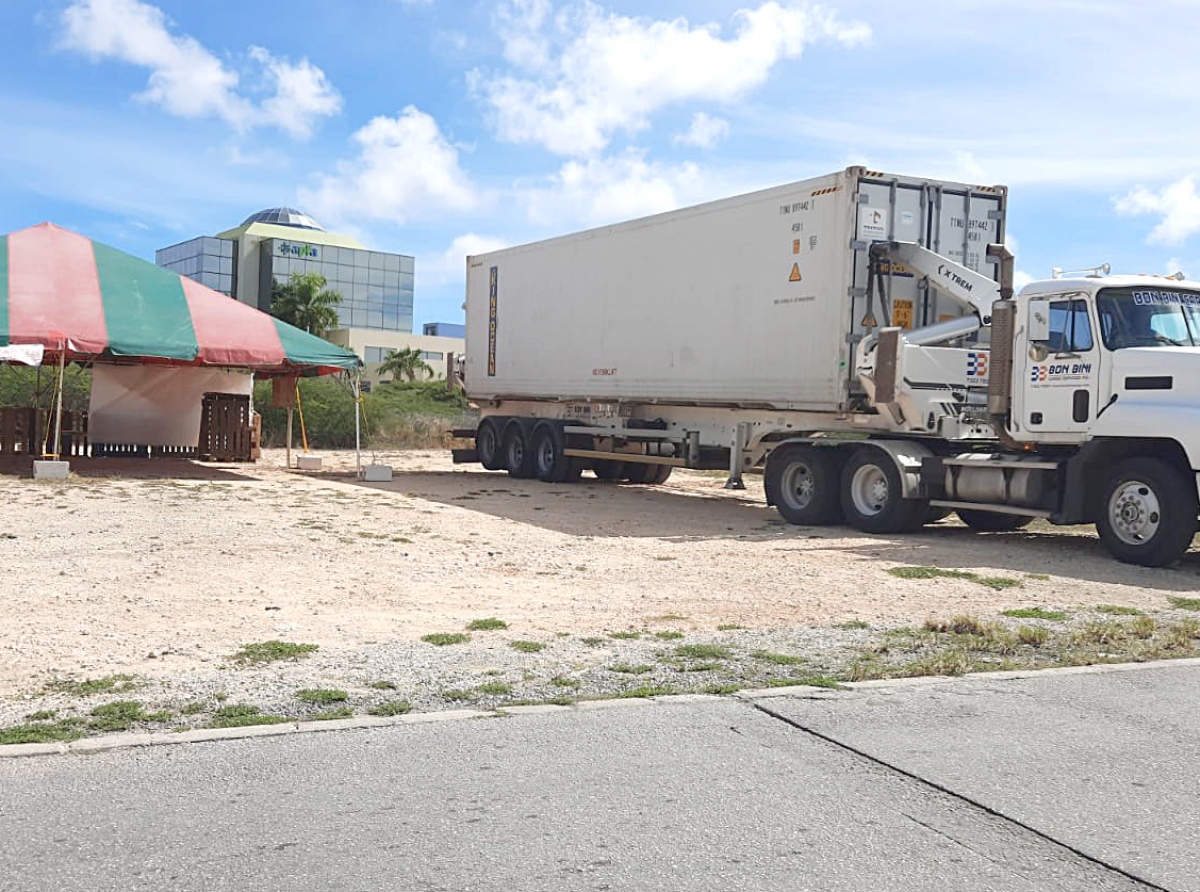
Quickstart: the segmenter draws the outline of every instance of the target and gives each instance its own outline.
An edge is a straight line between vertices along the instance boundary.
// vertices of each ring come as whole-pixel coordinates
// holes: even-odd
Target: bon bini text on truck
[[[1007,189],[883,174],[856,167],[835,174],[467,259],[467,348],[462,377],[468,396],[482,411],[471,449],[455,450],[455,459],[560,484],[589,471],[602,479],[661,484],[675,467],[725,469],[734,488],[749,469],[763,469],[767,501],[791,524],[846,524],[871,534],[911,531],[954,510],[973,530],[1011,531],[1041,517],[1056,525],[1094,523],[1105,546],[1119,561],[1164,566],[1182,557],[1197,530],[1200,459],[1200,283],[1165,277],[1109,275],[1107,267],[1031,283],[1013,295],[1013,256],[1003,247]]]

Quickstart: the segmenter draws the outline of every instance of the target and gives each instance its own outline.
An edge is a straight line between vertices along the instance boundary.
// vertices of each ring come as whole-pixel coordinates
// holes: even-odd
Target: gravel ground
[[[19,466],[0,467],[8,507],[0,536],[0,596],[11,608],[0,622],[0,730],[28,723],[72,736],[128,728],[172,729],[257,719],[231,707],[250,706],[275,717],[333,717],[388,708],[420,711],[672,692],[725,692],[737,688],[991,669],[1190,656],[1200,652],[1200,614],[1188,609],[1200,581],[1200,555],[1194,551],[1174,569],[1149,570],[1113,563],[1088,530],[1039,527],[1021,533],[974,535],[949,518],[912,537],[865,536],[843,528],[811,529],[787,526],[762,504],[761,484],[751,478],[747,492],[726,492],[715,475],[677,472],[664,487],[609,485],[592,480],[556,487],[453,466],[438,452],[410,452],[377,456],[398,470],[392,483],[363,485],[352,478],[353,455],[328,453],[322,473],[289,473],[271,451],[258,466],[211,467],[174,462],[77,462],[67,483],[28,480]],[[254,663],[232,658],[246,644],[279,640],[317,646],[302,659]],[[420,639],[431,633],[455,633],[482,617],[501,618],[508,628],[473,632],[465,643],[437,647]],[[1048,617],[1005,617],[1001,611],[1036,606]],[[297,691],[330,690],[320,703],[304,703]],[[953,575],[896,576],[917,565]]]

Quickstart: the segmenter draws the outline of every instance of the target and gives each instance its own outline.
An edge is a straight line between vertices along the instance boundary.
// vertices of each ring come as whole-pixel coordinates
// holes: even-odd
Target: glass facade
[[[265,239],[260,243],[259,282],[258,302],[260,309],[269,309],[273,283],[285,284],[293,274],[318,273],[325,278],[328,289],[339,292],[344,300],[337,307],[340,328],[364,328],[411,333],[413,321],[414,259],[409,256],[309,243],[299,240]]]
[[[210,237],[199,237],[176,245],[156,251],[155,261],[158,266],[166,268],[199,282],[208,287],[232,297],[235,293],[236,283],[236,243],[230,240]]]

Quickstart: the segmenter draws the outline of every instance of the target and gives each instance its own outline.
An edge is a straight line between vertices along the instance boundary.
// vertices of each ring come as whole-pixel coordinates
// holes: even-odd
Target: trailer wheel
[[[838,518],[838,480],[836,460],[832,449],[793,444],[779,447],[770,454],[765,471],[764,484],[768,504],[774,505],[781,516],[789,523],[803,525],[819,525],[836,522]]]
[[[613,482],[621,479],[624,473],[624,463],[612,460],[602,459],[595,462],[593,468],[593,472],[598,479],[608,482]]]
[[[961,520],[973,531],[982,532],[1008,532],[1017,530],[1025,527],[1034,519],[1030,516],[1014,515],[991,511],[971,509],[960,509],[956,512]]]
[[[514,421],[509,424],[505,431],[503,443],[504,465],[511,478],[529,478],[533,476],[533,455],[528,443],[524,430],[520,424]]]
[[[648,479],[643,481],[650,485],[659,485],[665,483],[671,475],[673,467],[669,465],[653,465],[653,472],[648,475]]]
[[[550,423],[542,423],[535,428],[531,441],[533,468],[533,475],[544,482],[557,483],[566,481],[569,476],[571,461],[565,454],[565,438],[560,427]]]
[[[476,451],[480,463],[485,469],[493,471],[503,469],[504,463],[501,453],[500,434],[496,424],[491,418],[483,420],[477,429],[476,438]]]
[[[1105,488],[1097,528],[1101,540],[1112,555],[1123,562],[1153,567],[1165,566],[1178,560],[1187,550],[1196,532],[1198,507],[1195,484],[1174,466],[1157,459],[1131,458],[1120,463]]]
[[[860,531],[874,533],[905,532],[917,529],[923,525],[928,504],[924,499],[903,499],[900,473],[891,457],[881,450],[867,447],[858,449],[846,463],[841,475],[841,506],[847,522]]]

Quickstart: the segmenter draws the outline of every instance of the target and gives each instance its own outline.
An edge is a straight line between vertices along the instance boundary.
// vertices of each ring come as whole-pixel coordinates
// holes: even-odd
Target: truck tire
[[[598,479],[608,482],[614,482],[620,480],[624,474],[625,470],[625,466],[623,462],[603,459],[595,462],[593,468],[593,472]]]
[[[847,523],[860,531],[874,533],[906,532],[918,529],[923,525],[928,505],[927,500],[903,498],[900,472],[892,458],[882,450],[866,447],[857,450],[846,462],[841,475],[841,507]]]
[[[550,423],[542,423],[535,428],[531,441],[533,473],[540,481],[551,483],[560,483],[566,481],[570,470],[571,460],[564,454],[565,446],[565,437],[560,427]]]
[[[503,452],[504,466],[507,470],[510,477],[524,479],[533,477],[533,454],[522,426],[514,421],[509,424],[505,430],[503,441]]]
[[[1025,527],[1034,519],[1030,516],[1014,515],[991,511],[972,509],[958,509],[956,512],[961,520],[973,531],[982,532],[1005,532],[1014,531]]]
[[[832,450],[799,444],[780,446],[769,455],[764,478],[764,484],[767,500],[787,522],[800,525],[821,525],[838,522],[838,479],[836,458]]]
[[[663,483],[669,478],[672,470],[671,466],[626,462],[624,466],[623,478],[630,483],[648,485],[655,485]]]
[[[1187,550],[1196,532],[1198,508],[1194,479],[1165,461],[1147,458],[1130,458],[1118,464],[1104,490],[1099,517],[1096,524],[1100,539],[1111,554],[1122,562],[1152,567],[1166,566],[1178,560]]]
[[[501,436],[497,425],[491,418],[482,420],[476,432],[476,451],[479,462],[485,469],[493,471],[500,470],[504,467],[501,446]]]
[[[652,471],[644,482],[650,485],[659,485],[665,483],[671,475],[673,467],[669,465],[654,465]]]

